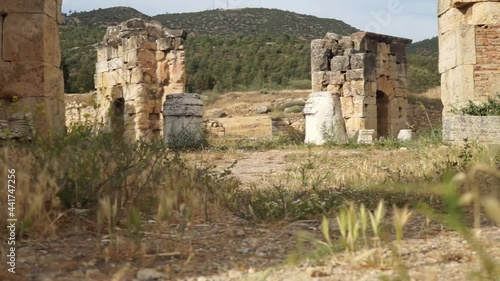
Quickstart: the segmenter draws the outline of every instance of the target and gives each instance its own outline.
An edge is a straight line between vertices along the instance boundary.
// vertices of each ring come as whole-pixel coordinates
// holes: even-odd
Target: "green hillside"
[[[346,35],[358,31],[350,25],[334,19],[325,19],[274,9],[251,8],[234,10],[212,10],[195,13],[167,14],[150,17],[130,8],[124,7],[117,7],[76,13],[65,15],[64,25],[60,29],[66,92],[70,93],[90,91],[93,87],[93,76],[96,57],[95,44],[101,41],[107,26],[114,25],[131,18],[138,17],[160,21],[162,25],[172,29],[185,29],[189,31],[189,36],[186,42],[187,59],[187,85],[189,91],[199,92],[214,89],[221,92],[236,90],[254,90],[310,87],[310,39],[323,37],[328,31]],[[439,85],[439,75],[437,71],[437,58],[434,46],[431,39],[415,43],[409,49],[409,82],[411,91],[418,92]]]
[[[346,36],[359,30],[341,21],[333,19],[327,19],[275,9],[255,8],[246,8],[244,9],[222,10],[211,10],[193,13],[171,14],[158,15],[153,17],[153,19],[159,21],[163,26],[174,29],[184,29],[198,34],[224,36],[229,35],[267,35],[278,36],[286,34],[292,37],[310,40],[311,39],[323,37],[328,32],[335,32]]]

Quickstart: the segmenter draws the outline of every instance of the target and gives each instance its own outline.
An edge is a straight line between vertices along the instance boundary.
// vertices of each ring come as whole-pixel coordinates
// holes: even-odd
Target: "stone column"
[[[39,136],[46,137],[63,133],[65,128],[64,119],[65,114],[64,105],[64,89],[62,72],[59,68],[61,59],[59,32],[58,25],[62,22],[61,10],[62,0],[20,0],[12,1],[1,0],[0,6],[0,120],[5,120],[15,114],[18,121],[20,115],[24,115],[28,119],[33,119],[35,132]]]
[[[468,107],[471,102],[477,105],[483,104],[500,93],[500,0],[438,0],[439,53],[439,71],[441,75],[441,98],[444,106],[443,113],[443,140],[459,144],[463,143],[465,139],[472,141],[479,141],[489,143],[495,143],[494,136],[498,136],[498,117],[492,116],[461,116],[460,109]],[[496,124],[496,128],[490,126],[489,124]]]
[[[468,106],[470,101],[477,104],[487,101],[488,97],[493,97],[500,92],[500,1],[496,0],[487,1],[483,0],[438,0],[439,53],[439,71],[441,75],[441,91],[444,108],[443,116],[453,115],[453,109],[458,109]]]

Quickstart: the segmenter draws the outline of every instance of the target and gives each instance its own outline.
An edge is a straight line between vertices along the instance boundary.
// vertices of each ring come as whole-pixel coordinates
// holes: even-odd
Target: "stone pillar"
[[[325,92],[318,92],[310,94],[303,111],[305,118],[305,128],[306,134],[304,142],[319,145],[329,142],[340,144],[344,144],[348,141],[345,123],[343,117],[341,108],[340,97],[339,93]]]
[[[99,107],[98,120],[106,127],[112,130],[123,130],[124,138],[131,140],[150,140],[162,137],[163,120],[161,113],[165,98],[168,94],[185,92],[185,66],[184,41],[186,37],[186,32],[181,30],[170,30],[162,28],[159,23],[145,21],[141,19],[131,19],[116,26],[108,28],[103,42],[98,45],[95,84],[97,91],[97,103]],[[123,108],[116,108],[119,104],[123,104]],[[121,118],[116,118],[119,113]]]
[[[35,135],[46,137],[63,133],[65,128],[64,119],[65,114],[64,105],[64,91],[62,71],[59,69],[61,58],[59,31],[58,25],[62,22],[61,10],[62,0],[18,0],[14,1],[0,1],[0,120],[6,120],[15,115],[14,119],[18,120],[22,114],[27,119],[33,118]]]
[[[455,122],[462,122],[462,124],[477,124],[477,121],[463,122],[462,118],[456,118],[460,109],[469,106],[470,102],[479,105],[500,93],[500,1],[496,0],[438,0],[439,53],[439,71],[441,75],[441,96],[443,104],[443,140],[454,142],[463,142],[463,126],[456,126]]]
[[[199,94],[173,94],[171,95],[167,95],[163,110],[164,122],[164,141],[172,147],[198,147],[201,143],[203,136],[204,125],[203,120],[203,106]]]
[[[441,86],[442,100],[444,107],[443,116],[453,115],[454,108],[458,109],[468,106],[470,101],[477,104],[487,101],[488,97],[494,97],[500,90],[500,1],[496,0],[485,1],[481,0],[460,1],[456,0],[438,0],[439,52],[439,71],[441,75]]]

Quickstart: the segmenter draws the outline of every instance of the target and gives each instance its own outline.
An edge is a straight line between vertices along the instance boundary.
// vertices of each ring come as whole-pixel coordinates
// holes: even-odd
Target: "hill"
[[[126,6],[66,14],[61,30],[61,44],[63,52],[63,66],[65,70],[66,92],[71,93],[88,91],[93,89],[93,71],[96,58],[95,44],[101,41],[106,27],[136,17],[158,21],[167,28],[188,30],[190,35],[186,43],[187,59],[186,66],[188,91],[199,92],[213,89],[220,92],[240,90],[287,89],[295,88],[302,89],[310,87],[310,39],[323,37],[328,31],[346,35],[358,30],[339,20],[327,19],[274,9],[252,8],[233,10],[212,10],[194,13],[174,14],[164,14],[151,17]],[[432,42],[424,41],[413,44],[409,50],[410,72],[409,79],[411,91],[418,92],[439,85],[439,74],[437,74],[437,57]]]
[[[439,53],[438,38],[439,37],[434,37],[432,38],[423,40],[415,43],[409,46],[408,50],[407,50],[409,54],[437,57]]]
[[[93,27],[99,27],[104,28],[115,25],[132,18],[142,18],[148,20],[152,18],[132,8],[128,7],[123,7],[116,7],[101,9],[101,8],[89,11],[71,13],[70,15],[64,15],[63,25],[83,25]]]
[[[171,14],[166,14],[154,16],[153,19],[158,21],[164,26],[175,29],[184,29],[198,34],[224,36],[231,35],[264,35],[278,36],[287,34],[288,36],[307,40],[323,37],[328,32],[335,32],[346,36],[359,30],[341,21],[334,19],[328,19],[275,9],[255,8],[246,8],[244,9],[222,10],[211,10],[193,13]]]

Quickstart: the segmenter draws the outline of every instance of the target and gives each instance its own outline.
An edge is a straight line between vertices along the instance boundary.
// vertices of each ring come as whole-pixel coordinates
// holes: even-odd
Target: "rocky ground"
[[[384,275],[391,280],[409,280],[404,278],[408,273],[410,280],[472,280],[471,274],[481,268],[478,249],[460,235],[434,222],[427,223],[423,216],[415,214],[406,229],[400,255],[394,254],[388,244],[380,249],[372,247],[361,249],[354,253],[339,252],[333,255],[323,256],[314,262],[304,260],[295,266],[290,265],[289,260],[299,248],[297,243],[298,235],[305,232],[310,233],[310,239],[303,246],[305,250],[298,255],[303,258],[314,258],[314,241],[325,241],[321,234],[320,220],[310,220],[269,224],[257,224],[241,219],[226,211],[213,212],[211,222],[196,218],[188,225],[175,222],[157,224],[153,218],[142,218],[142,235],[135,238],[127,232],[125,224],[118,222],[116,245],[110,237],[100,232],[94,215],[80,210],[67,211],[60,220],[65,227],[43,239],[23,239],[17,249],[16,275],[0,272],[0,280],[59,280],[63,281],[82,280],[380,280]],[[277,150],[264,152],[242,152],[222,157],[218,155],[205,156],[207,160],[222,165],[229,163],[236,157],[239,161],[232,171],[246,185],[266,175],[286,172],[289,160],[300,158],[310,152],[302,150]],[[500,228],[486,225],[481,231],[482,246],[496,262],[500,262]],[[363,152],[379,157],[404,155],[404,151],[385,151],[371,150]],[[338,150],[330,153],[337,156],[354,157],[361,152],[354,150]],[[330,229],[333,240],[338,242],[340,231],[334,220],[330,220]],[[384,225],[388,230],[391,226],[391,219],[388,215]]]

